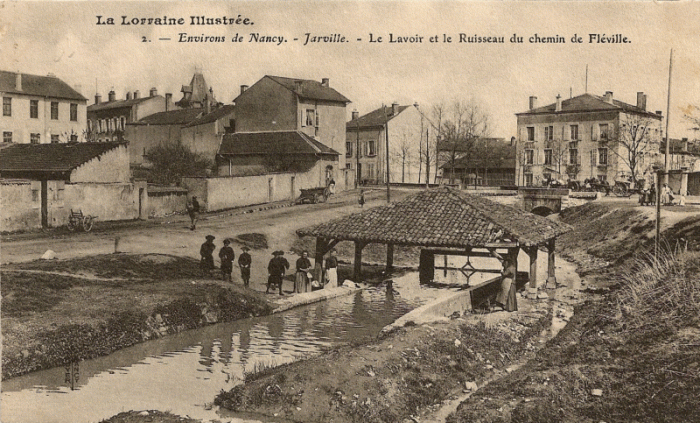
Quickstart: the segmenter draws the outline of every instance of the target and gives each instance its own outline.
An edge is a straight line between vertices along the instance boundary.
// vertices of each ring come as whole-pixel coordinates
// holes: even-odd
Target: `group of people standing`
[[[307,251],[303,251],[301,256],[296,262],[295,278],[292,293],[303,293],[329,286],[339,286],[337,274],[338,261],[334,250],[330,251],[329,256],[325,261],[324,284],[315,281],[312,274],[312,265]],[[266,293],[277,288],[280,295],[284,295],[282,288],[285,275],[290,266],[282,250],[272,252],[273,257],[268,264],[268,277]],[[212,277],[216,267],[214,261],[214,253],[216,249],[214,242],[216,236],[206,235],[206,241],[200,246],[200,266],[205,276]],[[225,238],[219,252],[221,274],[224,281],[232,282],[232,274],[235,255],[230,239]],[[252,260],[248,247],[243,246],[238,262],[244,287],[249,288]]]
[[[214,243],[215,236],[211,235],[206,235],[206,241],[200,246],[200,266],[205,275],[212,276],[212,272],[216,269],[213,255],[215,251],[216,247]],[[233,262],[235,258],[235,254],[233,249],[230,245],[232,241],[228,238],[223,241],[224,246],[219,251],[219,256],[221,263],[222,280],[232,282],[232,278]],[[250,268],[252,261],[248,247],[243,246],[238,261],[241,274],[241,278],[246,288],[249,286],[250,276]]]

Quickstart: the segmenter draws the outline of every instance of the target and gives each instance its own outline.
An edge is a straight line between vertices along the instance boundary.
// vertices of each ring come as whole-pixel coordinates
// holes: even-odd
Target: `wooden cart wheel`
[[[625,196],[626,192],[627,191],[625,186],[622,184],[617,183],[613,188],[613,192],[616,196],[620,197]]]
[[[93,221],[92,217],[88,216],[85,216],[83,219],[82,225],[85,232],[89,232],[92,229],[93,225]]]

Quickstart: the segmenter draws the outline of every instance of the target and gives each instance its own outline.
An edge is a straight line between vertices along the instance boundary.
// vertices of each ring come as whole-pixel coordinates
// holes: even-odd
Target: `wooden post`
[[[359,241],[355,241],[354,267],[353,277],[355,283],[359,283],[361,280],[361,276],[362,262],[361,264],[362,256],[362,249],[364,248],[365,244]]]
[[[319,282],[323,281],[322,277],[323,275],[323,257],[326,251],[327,247],[327,240],[323,238],[317,238],[316,242],[316,246],[314,258],[315,259],[314,274],[314,278]]]
[[[435,266],[435,258],[433,253],[427,250],[421,249],[420,255],[419,266],[419,279],[420,283],[426,283],[430,282],[434,280]]]
[[[387,244],[387,252],[386,269],[387,271],[393,268],[394,248],[394,244]]]
[[[548,246],[548,271],[547,286],[552,285],[552,289],[556,287],[555,264],[555,240],[553,239],[548,242],[547,248]]]
[[[537,246],[533,246],[528,249],[527,253],[530,259],[530,265],[529,284],[530,288],[538,288],[537,275],[537,264],[538,250]]]

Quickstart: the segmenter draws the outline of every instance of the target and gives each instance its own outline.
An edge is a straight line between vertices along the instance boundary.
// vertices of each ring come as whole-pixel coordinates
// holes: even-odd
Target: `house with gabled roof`
[[[386,182],[387,150],[386,135],[388,131],[389,166],[389,179],[391,183],[426,183],[425,149],[434,144],[436,134],[429,122],[416,105],[401,105],[394,103],[390,106],[383,106],[361,116],[356,112],[352,112],[352,119],[346,123],[346,163],[359,174],[359,182],[373,184]],[[429,173],[434,176],[437,170],[433,168]]]
[[[125,124],[124,139],[129,142],[130,158],[131,165],[140,165],[147,161],[147,151],[151,148],[160,145],[181,143],[182,137],[182,129],[199,118],[206,114],[206,109],[196,108],[186,108],[159,112],[151,114],[137,121]]]
[[[613,92],[609,91],[602,96],[586,93],[563,101],[559,95],[554,103],[539,107],[535,96],[529,98],[529,110],[516,114],[518,129],[517,143],[516,176],[519,185],[534,186],[549,178],[569,179],[582,181],[588,178],[596,178],[614,184],[615,180],[626,178],[630,173],[629,165],[621,159],[626,153],[620,139],[633,128],[636,136],[643,132],[645,154],[641,156],[636,170],[637,178],[650,171],[652,165],[659,160],[659,144],[662,137],[661,125],[663,118],[660,111],[652,112],[646,110],[647,98],[643,92],[638,92],[636,104],[630,104],[613,98]]]
[[[3,143],[38,144],[85,141],[87,99],[65,82],[53,75],[44,76],[4,71],[0,71],[0,97],[2,97],[3,108],[0,117],[0,128]]]
[[[235,105],[223,105],[208,113],[204,114],[182,127],[180,139],[182,144],[195,153],[200,153],[214,161],[224,134],[235,132]]]
[[[145,184],[130,183],[130,174],[127,144],[123,142],[95,143],[16,144],[0,149],[0,172],[2,196],[2,230],[28,229],[34,227],[53,227],[65,225],[71,210],[80,210],[87,214],[99,216],[99,220],[117,220],[138,218],[145,209],[147,196]]]
[[[281,131],[298,131],[327,147],[340,153],[339,159],[327,173],[326,180],[334,179],[339,189],[344,189],[346,182],[352,183],[354,177],[346,170],[345,151],[345,131],[346,107],[350,100],[330,86],[329,79],[325,77],[320,81],[266,75],[250,87],[245,85],[241,86],[241,92],[234,100],[236,108],[235,131],[244,133],[257,132],[273,133]]]

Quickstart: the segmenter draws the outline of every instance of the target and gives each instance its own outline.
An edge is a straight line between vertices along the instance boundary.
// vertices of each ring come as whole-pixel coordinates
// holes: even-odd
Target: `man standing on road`
[[[329,256],[326,260],[325,266],[327,277],[327,282],[326,286],[330,288],[339,286],[337,274],[338,261],[335,255],[335,249],[331,249],[329,255]]]
[[[241,273],[241,277],[243,281],[245,288],[248,288],[250,279],[250,269],[252,261],[250,254],[248,252],[249,248],[243,245],[241,255],[239,256],[238,263]]]
[[[213,254],[215,250],[215,246],[213,240],[216,238],[212,235],[206,235],[206,241],[201,245],[200,252],[201,259],[200,266],[205,276],[212,276],[212,270],[215,268],[214,263]]]
[[[272,285],[277,284],[279,288],[279,295],[283,295],[282,285],[286,270],[290,267],[289,263],[283,256],[284,252],[279,250],[272,253],[274,257],[270,261],[268,266],[268,270],[269,274],[267,287],[266,292],[268,294]]]
[[[197,221],[199,216],[200,208],[198,201],[196,196],[193,196],[191,200],[187,205],[187,209],[189,216],[191,220],[191,230],[195,230]]]
[[[224,246],[220,250],[219,255],[221,262],[222,280],[232,282],[232,276],[231,278],[232,271],[233,261],[235,257],[234,251],[230,246],[230,240],[228,239],[223,240]]]

